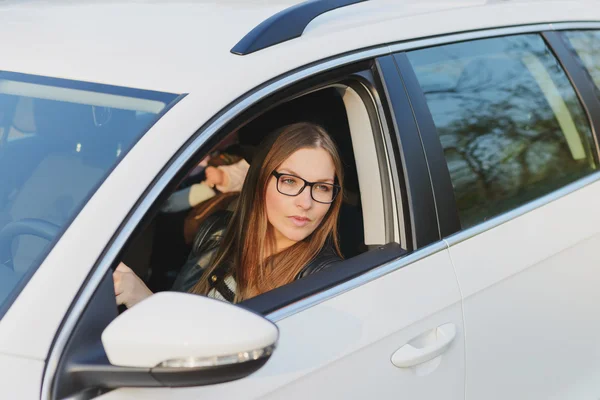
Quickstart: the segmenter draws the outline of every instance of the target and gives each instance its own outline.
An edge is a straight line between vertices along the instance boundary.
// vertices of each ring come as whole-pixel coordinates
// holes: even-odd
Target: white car
[[[400,399],[600,399],[600,172],[600,8],[596,1],[425,1],[203,1],[127,1],[93,2],[14,0],[0,5],[0,399]],[[269,130],[291,120],[314,120],[326,127],[338,143],[345,163],[347,198],[339,221],[345,262],[237,305],[167,289],[189,251],[168,226],[182,227],[182,215],[161,210],[170,194],[189,185],[190,171],[233,134],[253,145]],[[111,272],[124,259],[157,293],[130,310],[118,313]]]

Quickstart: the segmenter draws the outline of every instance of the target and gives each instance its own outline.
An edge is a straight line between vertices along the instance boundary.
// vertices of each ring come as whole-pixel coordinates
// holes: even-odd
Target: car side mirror
[[[195,386],[225,382],[241,378],[254,372],[266,363],[275,347],[278,337],[278,327],[261,316],[226,302],[186,293],[161,292],[151,296],[120,315],[109,324],[102,333],[101,340],[109,361],[114,366],[137,370],[146,369],[157,382],[165,386]]]
[[[256,371],[266,363],[275,347],[279,333],[276,325],[255,313],[222,301],[185,293],[163,292],[153,295],[118,316],[111,269],[105,275],[94,296],[79,319],[63,352],[54,375],[51,397],[57,399],[90,399],[110,390],[123,387],[165,387],[199,386],[227,382],[245,377]]]

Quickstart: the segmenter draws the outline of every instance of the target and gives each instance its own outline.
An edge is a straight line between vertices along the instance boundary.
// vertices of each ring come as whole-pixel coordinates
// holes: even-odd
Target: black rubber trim
[[[61,357],[57,368],[52,387],[52,399],[60,399],[74,395],[89,388],[92,378],[88,373],[87,375],[81,365],[91,365],[93,370],[108,362],[101,343],[101,334],[105,327],[118,316],[114,293],[114,283],[112,277],[112,270],[108,270],[104,276],[101,283],[78,321]]]
[[[451,178],[445,156],[433,118],[428,106],[426,99],[413,68],[406,54],[402,52],[394,55],[399,71],[407,92],[417,123],[423,149],[427,162],[437,213],[440,237],[443,238],[451,235],[461,230],[461,225],[457,207]]]
[[[88,389],[111,389],[123,387],[160,387],[164,385],[155,379],[151,374],[151,368],[139,368],[114,366],[109,362],[101,342],[98,341],[92,346],[86,349],[85,353],[88,357],[75,361],[71,361],[69,367],[69,373],[75,381],[77,381],[83,392]]]
[[[392,56],[385,56],[377,59],[376,63],[385,92],[388,104],[392,112],[390,118],[397,136],[400,163],[405,182],[406,193],[405,194],[410,222],[411,243],[414,250],[418,249],[435,242],[440,239],[434,198],[426,160],[418,129],[408,96],[395,62]]]
[[[316,17],[326,12],[339,8],[362,2],[367,0],[311,0],[285,9],[267,19],[258,25],[238,42],[231,50],[232,54],[242,55],[246,55],[282,42],[290,40],[301,36],[307,25]]]
[[[260,314],[265,315],[298,301],[345,282],[381,265],[405,255],[407,252],[394,242],[335,264],[324,270],[270,291],[240,303],[242,307]]]
[[[570,45],[567,38],[561,33],[554,31],[546,31],[541,34],[548,45],[559,61],[572,84],[589,119],[596,143],[596,156],[599,157],[600,131],[600,101],[598,98],[595,84],[587,71],[580,61],[574,50]]]

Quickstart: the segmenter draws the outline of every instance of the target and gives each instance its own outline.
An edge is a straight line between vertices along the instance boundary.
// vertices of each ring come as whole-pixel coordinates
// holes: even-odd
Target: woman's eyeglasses
[[[320,203],[330,204],[334,201],[341,188],[340,186],[323,182],[309,182],[297,176],[289,174],[284,174],[273,171],[272,174],[277,180],[277,189],[281,194],[289,196],[298,196],[308,185],[311,189],[310,192],[313,200]]]

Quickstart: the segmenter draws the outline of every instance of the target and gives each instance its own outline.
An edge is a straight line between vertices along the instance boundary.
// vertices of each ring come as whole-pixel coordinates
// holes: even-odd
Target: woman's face
[[[319,225],[325,216],[331,205],[317,202],[312,199],[310,187],[306,186],[298,196],[288,196],[281,193],[277,190],[277,178],[271,175],[266,192],[266,209],[268,220],[274,231],[278,252],[309,236]],[[335,169],[331,156],[322,148],[304,148],[296,151],[277,168],[276,172],[294,175],[302,178],[309,182],[317,182],[334,183]]]

